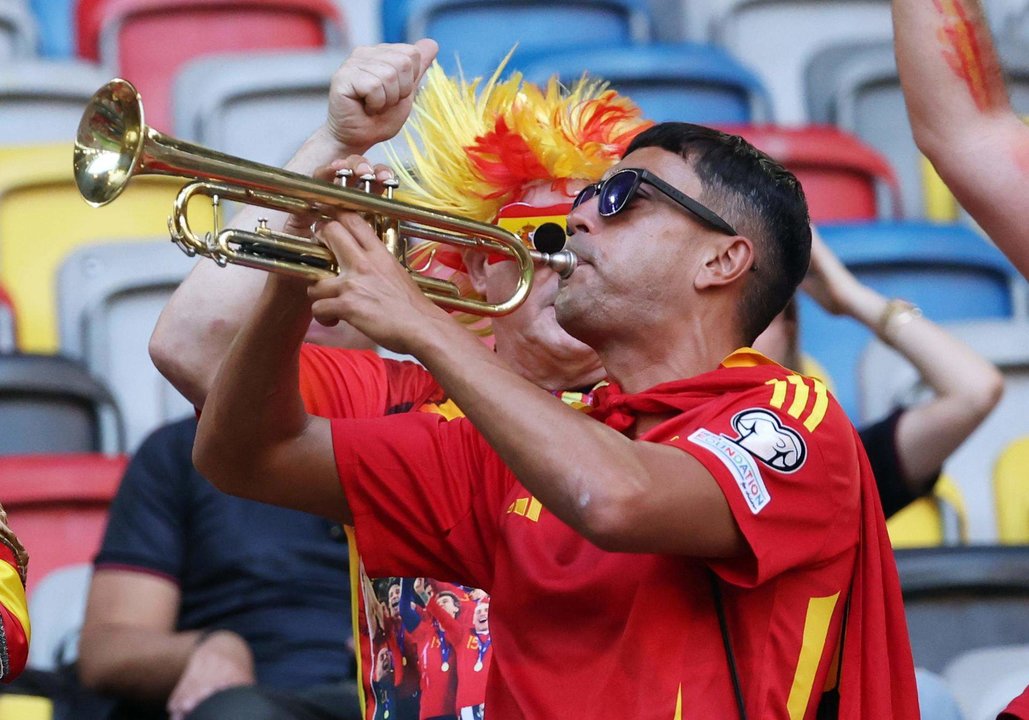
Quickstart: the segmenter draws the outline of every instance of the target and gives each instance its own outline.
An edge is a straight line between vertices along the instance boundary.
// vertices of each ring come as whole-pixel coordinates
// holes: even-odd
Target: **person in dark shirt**
[[[96,561],[80,648],[79,670],[83,684],[121,699],[114,717],[245,719],[347,720],[360,717],[354,682],[353,653],[348,624],[350,605],[347,545],[342,527],[319,517],[225,495],[214,489],[194,468],[190,458],[198,421],[192,417],[160,428],[144,442],[128,468],[111,509],[108,527]]]

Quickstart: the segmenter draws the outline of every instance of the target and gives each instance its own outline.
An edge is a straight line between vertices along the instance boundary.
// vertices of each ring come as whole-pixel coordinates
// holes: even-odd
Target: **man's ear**
[[[473,289],[481,296],[485,297],[487,280],[486,263],[488,253],[472,250],[462,251],[462,259],[468,274]]]
[[[722,237],[707,246],[707,254],[695,281],[695,287],[699,290],[711,287],[718,287],[731,284],[750,271],[755,265],[753,242],[743,236],[737,235],[732,237]]]

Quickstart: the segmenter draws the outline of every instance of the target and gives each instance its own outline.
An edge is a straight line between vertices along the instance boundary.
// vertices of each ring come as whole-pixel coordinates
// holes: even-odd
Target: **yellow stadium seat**
[[[967,509],[959,488],[948,475],[942,475],[936,485],[931,495],[921,498],[899,511],[886,522],[891,542],[894,548],[930,547],[948,544],[955,539],[963,543],[967,542]],[[948,527],[956,520],[956,538],[949,537]]]
[[[52,703],[48,698],[36,696],[24,695],[5,694],[0,696],[0,718],[15,720],[53,720]]]
[[[1029,544],[1029,436],[1011,442],[1000,454],[995,465],[993,478],[997,524],[998,538],[1001,544]]]
[[[924,210],[926,219],[938,222],[955,222],[958,218],[958,203],[931,163],[926,157],[920,156],[922,170],[923,184]]]
[[[14,303],[19,333],[19,349],[30,352],[54,352],[58,345],[55,293],[57,271],[66,255],[78,246],[130,239],[151,238],[168,241],[167,220],[175,195],[184,183],[181,179],[162,177],[135,178],[123,195],[108,207],[92,209],[79,195],[72,175],[72,143],[55,144],[8,146],[0,147],[0,284],[8,290]],[[210,230],[212,213],[197,210],[197,232]]]

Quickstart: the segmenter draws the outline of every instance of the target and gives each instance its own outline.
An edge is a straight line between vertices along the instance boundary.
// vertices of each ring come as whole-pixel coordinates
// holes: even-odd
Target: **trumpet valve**
[[[399,182],[394,176],[382,182],[385,188],[385,196],[387,200],[393,200],[395,191],[399,186]]]
[[[349,178],[353,176],[353,171],[349,169],[340,169],[335,172],[335,185],[342,187],[347,187]]]
[[[271,231],[268,225],[268,219],[265,217],[259,217],[258,220],[258,225],[255,231],[259,234],[267,235],[271,233]]]
[[[372,184],[374,182],[375,178],[374,174],[365,174],[359,177],[361,184],[362,190],[367,193],[370,193]]]

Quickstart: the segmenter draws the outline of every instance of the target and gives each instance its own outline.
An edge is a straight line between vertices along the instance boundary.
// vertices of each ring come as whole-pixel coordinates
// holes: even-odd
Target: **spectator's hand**
[[[21,576],[24,579],[27,569],[29,557],[21,543],[8,524],[8,517],[2,506],[0,506],[0,538],[9,543],[13,550],[18,563]]]
[[[410,113],[415,93],[421,79],[438,52],[438,45],[432,39],[424,39],[412,44],[384,44],[356,48],[334,75],[331,82],[327,128],[337,141],[357,152],[364,152],[377,143],[395,137]]]
[[[170,695],[167,705],[170,720],[182,720],[210,695],[227,688],[255,684],[255,678],[252,653],[246,642],[238,635],[230,631],[217,631],[203,638],[195,647],[183,673]]]
[[[338,221],[326,224],[319,232],[319,239],[331,249],[341,269],[339,277],[319,281],[308,288],[313,317],[324,325],[330,326],[345,320],[383,347],[395,352],[413,354],[422,342],[436,337],[433,329],[439,320],[447,321],[446,313],[434,305],[424,296],[408,273],[386,248],[368,224],[357,213],[339,214]]]
[[[857,298],[865,288],[860,282],[831,251],[820,237],[813,226],[812,229],[811,264],[801,287],[828,312],[835,315],[845,314],[853,315]]]
[[[334,184],[337,170],[349,170],[353,175],[348,179],[347,186],[353,188],[361,188],[359,177],[374,174],[375,179],[370,188],[371,193],[379,195],[383,194],[386,182],[395,179],[396,175],[387,164],[373,164],[362,155],[355,154],[318,168],[312,175],[315,179]],[[292,214],[288,218],[283,232],[300,237],[312,237],[312,224],[318,220],[317,216],[304,214]]]

